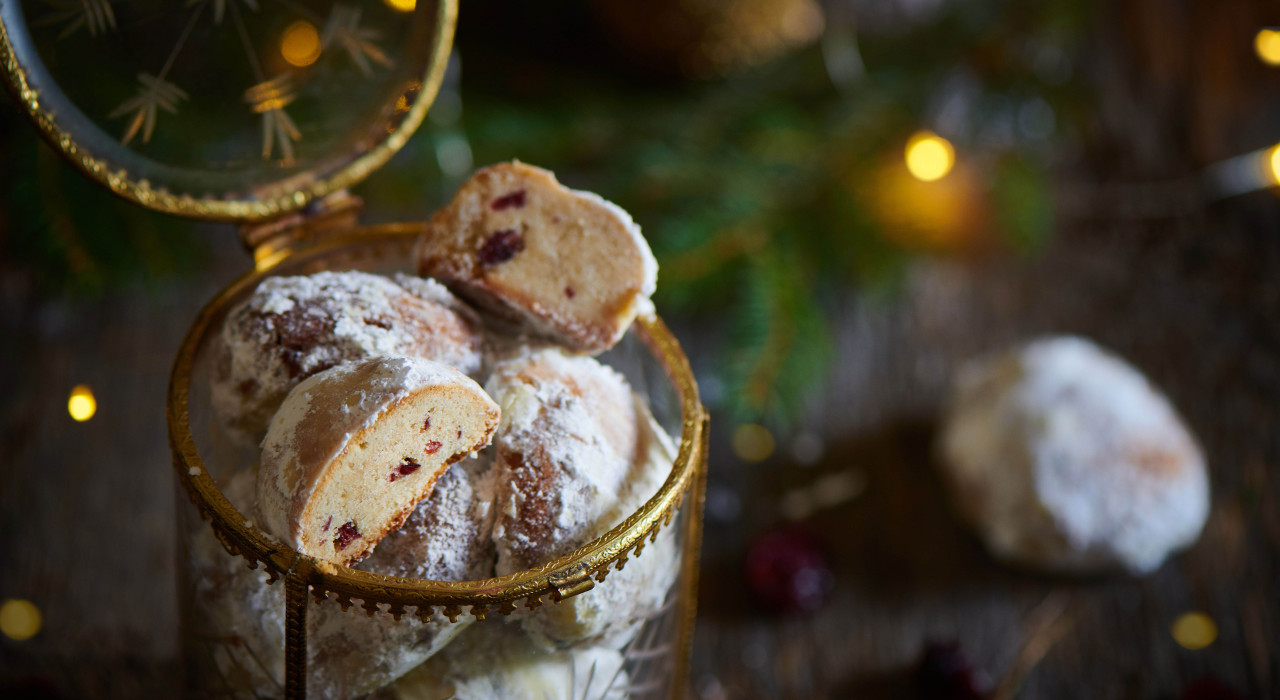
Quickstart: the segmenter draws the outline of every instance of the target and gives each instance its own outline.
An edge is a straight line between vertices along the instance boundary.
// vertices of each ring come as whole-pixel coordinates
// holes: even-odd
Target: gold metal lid
[[[458,0],[390,0],[346,3],[305,0],[12,0],[0,3],[0,65],[11,91],[51,145],[81,170],[116,193],[149,208],[191,218],[246,223],[276,218],[359,182],[399,150],[422,121],[440,86],[452,44]]]

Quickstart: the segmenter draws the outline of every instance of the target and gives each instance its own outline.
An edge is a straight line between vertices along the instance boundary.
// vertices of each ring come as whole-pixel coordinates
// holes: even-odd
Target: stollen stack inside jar
[[[377,270],[329,269],[302,275],[315,257],[367,249],[370,241],[333,242],[310,249],[272,275],[252,274],[215,303],[197,326],[191,373],[180,356],[176,386],[190,414],[202,412],[203,465],[186,471],[197,500],[208,475],[236,513],[228,532],[197,528],[187,560],[193,624],[204,640],[231,640],[200,660],[201,677],[218,679],[227,691],[262,696],[301,684],[322,697],[357,697],[393,692],[399,697],[433,697],[424,688],[446,688],[459,697],[521,697],[520,682],[537,698],[549,688],[574,688],[581,664],[601,665],[610,678],[590,676],[599,697],[628,697],[636,686],[673,691],[688,633],[697,519],[697,485],[704,427],[687,364],[650,308],[656,267],[634,223],[611,204],[560,186],[531,193],[524,176],[555,183],[550,173],[518,162],[481,170],[475,181],[503,174],[525,204],[505,210],[513,192],[492,192],[486,209],[504,216],[473,223],[470,248],[457,244],[449,254],[476,258],[468,274],[435,278],[377,272],[397,269],[397,247],[427,267],[442,219],[453,219],[457,199],[427,224],[387,232]],[[553,279],[559,268],[540,274],[523,254],[545,244],[540,238],[576,228],[575,255],[595,245],[595,233],[577,216],[546,224],[558,198],[598,208],[620,226],[605,244],[636,254],[636,275],[609,275],[610,288],[594,288],[586,278]],[[585,303],[547,314],[540,295],[560,294],[571,284]],[[213,544],[216,538],[267,571],[245,568]],[[499,285],[485,280],[508,264],[519,267]],[[580,349],[579,338],[591,338],[608,363]],[[656,374],[676,380],[673,392],[653,383]],[[491,646],[502,650],[491,663],[475,659]],[[495,236],[512,250],[494,255]],[[272,576],[285,578],[285,586],[263,584]],[[318,605],[299,603],[309,590]],[[343,611],[358,598],[364,610]],[[680,511],[682,527],[666,527]]]

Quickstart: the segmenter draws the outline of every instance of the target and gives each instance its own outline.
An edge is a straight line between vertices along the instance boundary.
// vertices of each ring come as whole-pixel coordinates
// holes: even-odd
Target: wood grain
[[[815,397],[807,425],[828,438],[825,458],[813,467],[800,467],[784,450],[773,462],[748,466],[729,457],[722,422],[711,477],[707,554],[693,681],[704,697],[913,697],[910,674],[927,639],[956,639],[995,682],[1009,671],[1027,639],[1031,612],[1050,596],[1064,596],[1071,627],[1027,674],[1017,698],[1175,698],[1190,680],[1211,674],[1248,697],[1276,697],[1280,625],[1280,443],[1280,359],[1276,318],[1280,318],[1280,242],[1265,234],[1280,225],[1275,203],[1259,197],[1196,221],[1173,225],[1073,230],[1036,259],[924,264],[915,270],[903,299],[881,307],[849,300],[839,342],[843,362],[824,392]],[[952,371],[963,359],[1042,333],[1086,334],[1126,356],[1166,390],[1207,448],[1213,489],[1213,512],[1200,542],[1149,577],[1054,578],[1019,572],[994,563],[953,513],[937,475],[933,444],[938,409]],[[751,536],[779,522],[775,496],[828,472],[849,469],[865,475],[868,487],[855,501],[813,516],[807,523],[827,541],[838,585],[830,606],[810,618],[777,619],[766,616],[742,589],[741,558]],[[1207,612],[1220,627],[1217,642],[1193,652],[1177,646],[1168,630],[1176,616],[1191,609]],[[715,502],[743,503],[740,517],[715,519]]]

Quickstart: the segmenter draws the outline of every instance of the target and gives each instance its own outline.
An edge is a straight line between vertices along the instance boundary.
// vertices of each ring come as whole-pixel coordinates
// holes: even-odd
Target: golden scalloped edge
[[[331,598],[346,612],[353,604],[353,598],[358,599],[367,615],[383,611],[397,620],[405,613],[406,605],[414,605],[421,620],[430,617],[433,607],[430,603],[409,603],[395,597],[392,589],[348,583],[343,573],[356,571],[305,557],[282,545],[264,550],[255,546],[255,540],[267,542],[268,535],[249,523],[222,494],[213,480],[201,469],[198,474],[185,473],[191,478],[182,480],[188,494],[203,519],[209,522],[216,536],[230,555],[243,557],[251,568],[264,567],[272,584],[281,577],[292,577],[303,573],[294,566],[301,560],[310,560],[314,576],[307,576],[310,591],[317,604]],[[646,529],[629,537],[629,543],[615,543],[613,554],[589,569],[581,568],[582,578],[604,582],[610,569],[622,570],[631,556],[639,557],[645,548],[645,539],[655,542],[662,527],[669,527],[686,491],[681,489],[679,498],[665,501],[660,510],[646,514],[644,507],[601,538],[533,571],[538,572],[554,569],[553,565],[566,559],[575,560],[588,555],[600,541],[622,531],[630,530],[642,520],[648,520]],[[544,586],[522,586],[505,593],[497,591],[482,603],[468,603],[476,619],[485,619],[490,603],[497,602],[499,614],[510,615],[524,599],[524,607],[534,611],[543,604],[542,597],[546,594],[557,605],[564,599],[551,581],[554,576],[548,575]],[[446,604],[442,612],[455,623],[463,613],[458,603]],[[416,580],[359,572],[366,576],[397,582],[412,582]],[[697,454],[690,453],[690,458],[704,465],[705,456],[700,449]],[[202,487],[216,493],[216,497],[199,497]],[[487,581],[497,584],[527,571]],[[431,582],[449,587],[472,582]],[[699,445],[704,443],[699,431]]]
[[[457,15],[457,0],[439,0],[433,46],[421,87],[408,113],[385,139],[328,178],[314,181],[307,190],[299,190],[264,199],[224,200],[172,193],[163,188],[153,188],[148,180],[135,178],[123,168],[113,170],[108,163],[83,150],[56,122],[56,114],[40,101],[40,92],[31,85],[25,68],[19,63],[9,36],[9,28],[0,21],[0,68],[13,95],[45,140],[68,161],[89,177],[119,196],[150,209],[195,219],[247,223],[272,219],[303,208],[311,202],[352,186],[366,178],[402,148],[424,119],[442,84],[452,46]]]
[[[380,593],[387,593],[374,588],[368,589],[369,598],[361,598],[359,593],[346,586],[325,587],[323,583],[312,582],[309,587],[316,603],[332,600],[338,603],[345,612],[354,604],[353,599],[360,600],[362,609],[371,617],[377,612],[391,615],[397,622],[406,612],[406,603],[378,599]],[[623,548],[613,557],[604,561],[590,571],[583,569],[583,577],[598,582],[604,582],[610,570],[622,570],[631,557],[640,557],[646,546],[646,535],[649,542],[655,542],[661,528],[670,526],[674,512],[680,506],[678,501],[666,509],[655,519],[651,530],[641,534],[630,548]],[[511,596],[495,596],[499,613],[505,616],[514,613],[520,606],[532,611],[545,604],[543,597],[548,596],[553,604],[558,604],[565,599],[553,585],[521,595]],[[465,612],[460,605],[435,606],[427,604],[414,605],[416,617],[424,621],[430,620],[435,607],[442,607],[441,613],[452,622],[457,622]],[[471,615],[478,620],[484,620],[490,610],[488,604],[470,604]],[[333,567],[336,573],[339,567]]]

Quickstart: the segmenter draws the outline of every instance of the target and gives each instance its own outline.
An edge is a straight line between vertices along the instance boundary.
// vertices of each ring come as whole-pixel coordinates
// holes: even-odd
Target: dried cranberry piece
[[[325,532],[329,531],[333,518],[333,517],[334,516],[330,515],[323,529],[324,533]]]
[[[816,537],[806,529],[799,526],[790,526],[761,536],[749,550],[746,565],[747,580],[757,598],[768,607],[780,612],[812,612],[825,604],[833,588],[833,576],[828,566],[825,554]]]
[[[402,477],[407,476],[417,471],[421,465],[411,458],[405,458],[403,463],[394,468],[389,476],[389,481],[393,482]]]
[[[506,262],[524,249],[524,241],[522,235],[514,229],[505,229],[493,233],[484,244],[479,253],[479,260],[482,266],[491,267]]]
[[[491,209],[498,211],[504,210],[510,208],[523,208],[526,203],[526,190],[521,189],[495,199],[491,204]]]
[[[564,289],[564,295],[569,299],[573,299],[576,295],[575,289],[571,286],[566,286]]]
[[[456,432],[457,433],[456,435],[457,439],[461,439],[462,437],[462,431],[459,427]]]
[[[380,317],[367,317],[362,320],[367,325],[375,326],[386,330],[390,330],[393,328],[393,324],[387,319]]]
[[[425,419],[421,431],[425,432],[431,428],[431,422],[429,414]]]
[[[362,537],[353,521],[349,521],[341,526],[338,530],[334,542],[339,550],[345,549],[353,541]]]
[[[442,447],[442,443],[437,441],[429,441],[425,447],[425,452],[428,454],[434,454]]]
[[[1180,696],[1180,700],[1244,700],[1245,696],[1234,688],[1222,682],[1211,676],[1205,676],[1190,682],[1184,687]]]
[[[933,642],[927,643],[917,670],[917,696],[923,700],[982,700],[987,697],[986,685],[975,670],[958,642]]]

